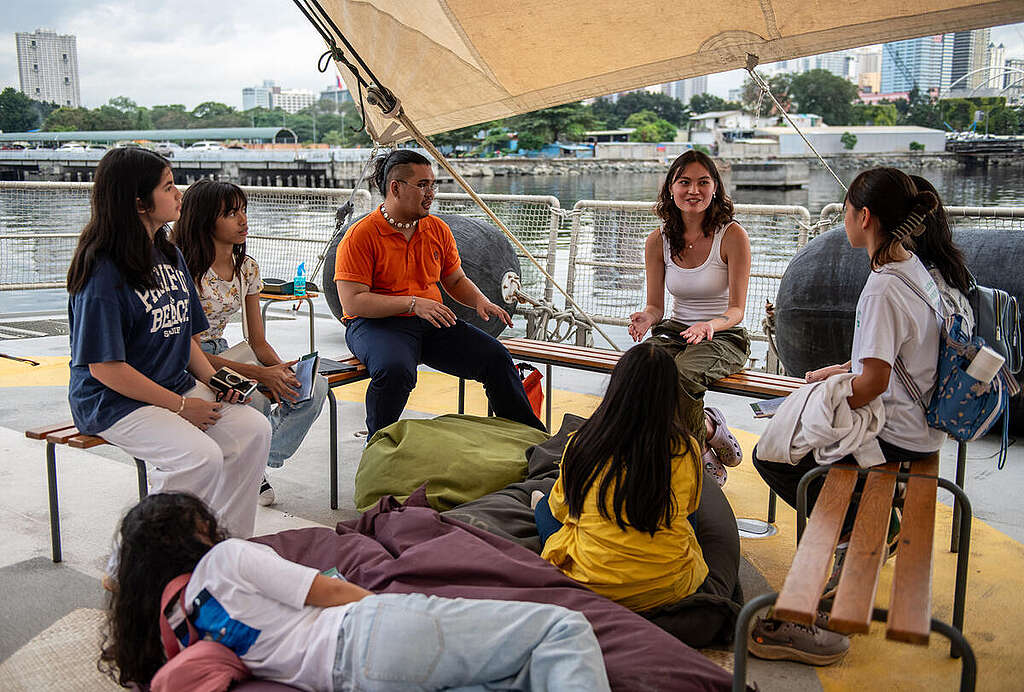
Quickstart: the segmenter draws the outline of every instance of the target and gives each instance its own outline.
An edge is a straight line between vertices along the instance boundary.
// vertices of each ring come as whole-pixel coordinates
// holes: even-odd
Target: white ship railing
[[[644,238],[660,225],[650,202],[580,200],[571,210],[563,209],[554,196],[485,194],[481,195],[538,261],[599,324],[625,325],[630,314],[644,306],[646,291],[643,263]],[[90,183],[38,182],[0,182],[0,290],[62,288],[78,234],[89,218]],[[290,279],[300,261],[311,271],[335,232],[338,209],[352,196],[356,218],[372,209],[377,201],[365,190],[306,188],[242,186],[249,199],[250,232],[247,249],[259,262],[264,276]],[[764,301],[774,301],[782,275],[792,257],[815,235],[842,222],[842,204],[829,204],[813,222],[809,211],[801,206],[736,204],[736,218],[751,238],[752,266],[744,324],[755,338],[763,338]],[[988,207],[946,207],[954,224],[1024,230],[1024,208]],[[564,299],[529,261],[521,256],[523,287],[530,296],[552,302],[557,310],[565,309]],[[433,212],[485,219],[482,212],[465,193],[438,193]],[[310,276],[319,285],[323,275]]]

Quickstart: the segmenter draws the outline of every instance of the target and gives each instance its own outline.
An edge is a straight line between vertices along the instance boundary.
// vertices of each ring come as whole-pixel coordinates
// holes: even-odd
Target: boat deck
[[[95,669],[103,594],[99,583],[118,516],[137,499],[135,472],[130,458],[109,446],[86,451],[61,448],[58,455],[64,562],[56,566],[50,560],[43,444],[24,438],[25,428],[68,417],[66,400],[68,343],[66,335],[0,341],[0,352],[37,360],[40,365],[0,359],[0,566],[0,690],[35,690],[59,687],[80,690],[117,689]],[[967,601],[966,634],[978,657],[978,690],[1020,689],[1015,668],[1024,627],[1019,604],[1024,585],[1024,514],[1014,489],[1024,485],[1024,452],[1014,445],[1004,471],[995,469],[995,440],[984,440],[969,447],[967,489],[975,508]],[[763,690],[954,689],[959,677],[959,661],[950,660],[944,638],[934,636],[928,648],[889,642],[879,624],[868,635],[853,637],[850,653],[838,664],[823,668],[751,659],[750,677]],[[329,510],[327,482],[328,418],[322,415],[296,455],[270,476],[279,503],[257,512],[258,533],[315,525],[329,526],[357,516],[352,499],[353,481],[362,445],[364,382],[336,389],[339,411],[339,510]],[[776,536],[742,540],[743,561],[741,576],[747,597],[781,586],[795,550],[795,512],[780,504]],[[556,370],[552,420],[559,421],[565,412],[587,415],[596,407],[607,378],[598,374]],[[933,602],[935,617],[950,620],[955,557],[947,552],[952,510],[944,493],[937,513]],[[406,417],[426,417],[456,411],[457,379],[424,369],[406,411]],[[725,491],[738,517],[765,518],[768,490],[751,465],[746,462],[730,471]],[[723,409],[748,458],[765,423],[751,416],[747,398],[709,393],[708,401]],[[297,357],[307,348],[308,333],[305,313],[290,323],[286,309],[273,306],[267,334],[282,356]],[[343,331],[318,299],[317,337],[320,354],[330,357],[347,352]],[[481,387],[469,384],[466,411],[483,415],[487,408]],[[952,478],[956,448],[948,442],[942,454],[942,476]],[[878,598],[886,604],[892,563],[884,567]],[[706,651],[713,660],[731,666],[728,652]],[[59,307],[34,316],[40,321],[63,312]],[[228,327],[229,340],[239,331],[237,322]]]

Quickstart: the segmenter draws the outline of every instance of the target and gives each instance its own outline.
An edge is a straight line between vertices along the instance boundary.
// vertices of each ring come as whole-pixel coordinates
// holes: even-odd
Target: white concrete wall
[[[924,145],[926,152],[941,152],[945,150],[945,134],[938,130],[931,132],[899,133],[875,133],[853,132],[858,139],[852,153],[890,153],[910,151],[910,143],[914,141]],[[844,153],[850,150],[844,149],[841,139],[843,132],[842,128],[836,127],[836,133],[808,133],[807,137],[821,154]],[[785,155],[808,155],[812,153],[796,132],[779,135],[779,153]]]

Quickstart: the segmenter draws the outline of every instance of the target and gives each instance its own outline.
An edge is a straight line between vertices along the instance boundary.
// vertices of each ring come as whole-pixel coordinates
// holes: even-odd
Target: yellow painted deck
[[[1024,680],[1018,668],[1020,642],[1024,641],[1024,626],[1019,605],[1024,589],[1024,546],[976,517],[973,524],[965,633],[978,658],[978,690],[1024,689]],[[959,680],[960,662],[949,658],[946,639],[935,635],[929,648],[886,641],[883,625],[876,623],[869,635],[854,636],[849,654],[839,664],[814,670],[824,690],[934,690],[955,689]],[[795,551],[795,513],[780,502],[777,523],[779,533],[772,538],[742,540],[742,553],[775,590],[780,588]],[[951,507],[939,504],[936,521],[935,569],[933,575],[933,615],[949,622],[956,557],[948,552]],[[66,386],[68,374],[66,357],[38,357],[39,367],[0,358],[0,387],[10,388]],[[738,517],[764,518],[769,491],[748,462],[730,470],[725,491]],[[420,372],[418,383],[407,408],[428,415],[454,412],[457,399],[457,379],[434,372]],[[552,420],[559,421],[565,412],[588,416],[600,400],[596,396],[555,389]],[[470,382],[467,391],[467,413],[485,414],[486,403],[481,387]],[[334,390],[340,402],[362,402],[367,381]],[[743,448],[746,461],[758,437],[743,430],[743,420],[729,421]],[[886,606],[892,569],[891,562],[883,568],[878,604]],[[40,443],[20,463],[36,465],[41,476],[43,449]],[[41,423],[61,416],[43,412]],[[73,547],[76,537],[64,537]],[[41,545],[38,553],[43,554],[49,545]],[[45,515],[45,504],[37,509]]]

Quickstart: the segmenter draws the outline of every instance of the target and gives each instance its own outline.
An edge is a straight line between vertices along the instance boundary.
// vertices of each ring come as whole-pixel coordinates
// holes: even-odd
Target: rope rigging
[[[322,36],[329,49],[320,58],[321,65],[327,55],[347,68],[357,80],[360,97],[360,108],[363,118],[363,127],[374,140],[374,152],[379,147],[378,138],[367,125],[363,101],[363,90],[366,90],[366,102],[380,109],[383,116],[401,123],[409,135],[414,139],[443,167],[516,247],[565,298],[568,304],[578,311],[590,328],[598,332],[614,350],[621,351],[620,347],[597,325],[591,317],[547,271],[479,196],[447,159],[420,131],[404,112],[400,101],[390,90],[383,86],[321,6],[318,0],[294,0],[294,2]],[[369,81],[337,46],[335,36],[339,39],[362,68]],[[393,134],[393,130],[389,127],[383,135]]]

